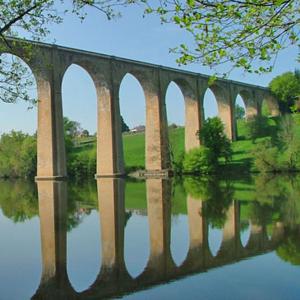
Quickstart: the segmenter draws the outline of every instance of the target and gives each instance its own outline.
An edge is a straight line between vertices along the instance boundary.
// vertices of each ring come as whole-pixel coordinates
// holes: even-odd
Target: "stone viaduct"
[[[118,297],[195,274],[208,271],[213,268],[235,263],[241,260],[266,253],[275,250],[284,238],[285,226],[280,222],[273,224],[272,237],[268,236],[266,226],[251,222],[251,232],[247,244],[243,246],[240,235],[240,203],[234,200],[227,212],[227,220],[223,229],[223,239],[219,250],[215,256],[211,253],[208,241],[209,232],[207,219],[201,213],[205,203],[188,195],[187,200],[189,227],[189,249],[185,259],[181,265],[176,265],[172,257],[170,246],[171,234],[171,184],[169,180],[155,178],[146,180],[150,247],[150,253],[147,264],[141,274],[134,278],[127,272],[124,256],[124,233],[125,221],[124,180],[117,178],[97,178],[99,212],[101,231],[102,263],[97,277],[94,282],[86,291],[76,292],[68,278],[67,269],[67,231],[66,227],[67,209],[67,183],[63,181],[38,181],[39,208],[43,267],[40,284],[32,299],[104,299]]]
[[[97,95],[98,118],[97,151],[97,177],[124,175],[124,164],[120,122],[119,91],[121,82],[125,75],[131,73],[140,83],[144,92],[146,104],[146,172],[155,173],[164,173],[170,169],[170,165],[165,97],[170,82],[175,82],[181,90],[185,101],[185,150],[201,145],[197,135],[204,118],[203,101],[206,90],[210,88],[217,100],[219,115],[224,124],[228,137],[233,140],[236,138],[236,126],[234,116],[235,102],[238,94],[243,98],[246,109],[246,116],[249,117],[260,114],[263,101],[265,100],[272,115],[279,114],[277,102],[272,96],[267,88],[229,80],[223,80],[219,79],[209,86],[209,76],[116,57],[37,42],[17,40],[11,40],[13,47],[7,52],[18,56],[26,62],[34,74],[37,83],[38,97],[38,124],[37,128],[38,150],[38,162],[37,179],[56,179],[66,177],[66,173],[61,86],[64,74],[71,64],[77,64],[86,70],[94,81]],[[28,57],[24,55],[24,50],[28,45],[32,46],[33,54]]]

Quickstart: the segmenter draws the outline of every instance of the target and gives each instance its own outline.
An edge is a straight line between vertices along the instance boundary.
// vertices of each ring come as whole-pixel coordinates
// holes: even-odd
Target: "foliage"
[[[183,170],[185,173],[202,174],[206,174],[210,173],[214,170],[215,166],[215,162],[214,157],[211,150],[206,147],[202,146],[203,147],[192,149],[186,153],[186,154],[183,161]]]
[[[293,171],[298,170],[300,166],[300,135],[297,129],[294,118],[288,115],[281,117],[279,122],[277,135],[274,140],[265,140],[260,142],[255,148],[253,152],[255,160],[255,164],[257,168],[260,172],[264,172]]]
[[[216,164],[218,163],[218,159],[222,157],[224,158],[226,162],[230,160],[232,155],[231,144],[224,131],[224,125],[221,120],[217,116],[212,118],[208,118],[204,123],[200,131],[200,138],[202,142],[210,151]]]
[[[14,222],[23,222],[34,217],[38,215],[38,205],[37,192],[35,186],[32,182],[20,181],[6,181],[1,180],[0,183],[0,191],[1,189],[0,197],[0,206],[3,214]]]
[[[65,135],[70,136],[72,138],[74,138],[78,136],[82,131],[82,129],[79,122],[68,119],[70,118],[64,117],[63,119],[64,125],[64,129]]]
[[[128,126],[125,122],[122,116],[121,117],[121,130],[122,134],[124,132],[129,132],[130,130]]]
[[[298,0],[275,1],[264,0],[244,1],[219,0],[209,1],[179,1],[173,0],[151,1],[140,1],[147,2],[146,13],[156,13],[160,16],[163,23],[174,23],[191,35],[191,41],[190,45],[184,42],[171,51],[180,55],[177,61],[181,64],[186,64],[199,61],[202,65],[213,67],[224,64],[244,69],[245,71],[259,73],[271,71],[277,54],[281,50],[291,45],[299,43],[299,20],[300,4]]]
[[[233,190],[231,185],[227,182],[223,182],[217,178],[213,177],[203,177],[197,178],[187,177],[184,181],[184,185],[186,192],[190,195],[195,199],[198,199],[204,202],[202,209],[202,215],[210,222],[213,227],[219,228],[223,227],[227,218],[227,211],[229,207],[232,202],[234,189]]]
[[[34,40],[41,40],[45,38],[49,32],[48,27],[51,24],[59,24],[63,22],[63,18],[68,14],[76,14],[82,21],[86,16],[85,7],[92,7],[109,18],[117,17],[119,14],[116,10],[116,6],[123,6],[133,1],[101,0],[74,0],[70,1],[38,0],[16,0],[12,1],[8,0],[0,1],[0,53],[14,53],[16,49],[15,42],[10,37],[29,36]],[[0,100],[7,102],[15,102],[19,100],[25,100],[31,105],[37,102],[28,90],[34,84],[34,79],[28,68],[23,64],[19,58],[1,55],[0,72]],[[35,55],[32,45],[26,44],[22,55],[23,60],[28,60]]]
[[[277,172],[280,170],[280,166],[278,164],[279,151],[277,147],[272,146],[272,144],[269,140],[265,140],[258,143],[253,152],[255,164],[256,168],[261,172]]]
[[[182,133],[181,130],[176,124],[172,124],[168,126],[169,149],[170,158],[172,167],[172,169],[176,175],[182,173],[183,168],[183,164],[185,153],[183,149],[184,147],[183,142],[184,144],[184,128]]]
[[[23,133],[18,131],[14,131],[2,135],[0,141],[0,177],[33,177],[36,173],[36,138]]]
[[[241,106],[237,104],[235,106],[235,117],[237,120],[242,119],[245,117],[245,109]]]
[[[299,231],[297,230],[290,230],[284,240],[278,248],[277,247],[276,253],[282,260],[290,263],[293,265],[300,265],[300,243],[298,235],[299,235]]]
[[[92,147],[91,151],[73,152],[70,153],[68,158],[67,161],[67,168],[68,176],[69,176],[76,179],[85,179],[85,180],[93,177],[96,173],[96,147]]]
[[[269,87],[273,93],[279,101],[279,107],[281,112],[284,113],[291,112],[291,110],[299,110],[299,107],[297,107],[297,103],[300,99],[300,74],[298,69],[294,72],[286,72],[276,77],[269,83]]]
[[[259,115],[251,117],[247,120],[246,125],[246,137],[247,139],[251,139],[254,144],[256,140],[256,139],[262,137],[264,137],[270,135],[270,127],[268,123],[268,118],[264,116],[260,115]]]

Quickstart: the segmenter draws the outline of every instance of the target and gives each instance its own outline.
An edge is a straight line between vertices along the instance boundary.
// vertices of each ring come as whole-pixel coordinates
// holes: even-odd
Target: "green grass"
[[[238,120],[237,124],[238,140],[232,143],[232,147],[233,153],[232,160],[224,169],[233,173],[239,174],[242,172],[256,172],[253,163],[253,152],[257,142],[270,138],[269,136],[257,139],[254,144],[251,140],[246,140],[247,132],[246,125],[244,120]],[[145,133],[137,133],[135,134],[124,134],[123,137],[124,155],[126,168],[128,172],[135,169],[141,169],[145,168]],[[173,129],[169,129],[169,135],[170,149],[173,155],[173,159],[177,161],[184,151],[184,128],[180,127]],[[95,137],[86,138],[81,141],[77,141],[77,147],[72,151],[79,154],[90,155],[93,150],[95,153]],[[269,121],[271,132],[275,132],[276,118],[270,118]],[[296,114],[294,117],[299,125],[300,123],[300,114]],[[300,134],[300,126],[299,127],[299,136]]]
[[[133,134],[124,134],[123,137],[124,157],[125,161],[126,169],[130,170],[133,169],[143,169],[145,165],[145,134],[143,133],[137,133]]]

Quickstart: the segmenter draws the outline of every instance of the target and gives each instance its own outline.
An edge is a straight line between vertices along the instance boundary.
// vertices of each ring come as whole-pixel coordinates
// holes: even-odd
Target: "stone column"
[[[223,232],[223,239],[221,247],[222,251],[223,251],[227,252],[225,254],[228,259],[232,259],[236,258],[239,252],[241,246],[240,237],[240,209],[239,204],[237,201],[233,201],[232,205],[229,208],[227,212],[227,219],[224,225]]]
[[[251,98],[248,98],[245,102],[246,112],[245,110],[246,117],[245,115],[247,121],[248,120],[254,117],[259,115],[259,111],[258,104],[256,100],[255,90],[254,92],[253,90],[251,94]]]
[[[42,261],[42,276],[40,285],[33,299],[73,299],[75,292],[72,288],[67,276],[66,263],[66,231],[67,195],[66,182],[61,181],[57,182],[44,180],[45,181],[38,181],[39,212],[40,220],[41,239]]]
[[[196,148],[200,146],[199,132],[201,128],[202,121],[201,106],[201,96],[199,96],[203,93],[199,90],[199,83],[197,79],[197,84],[196,82],[197,91],[195,94],[191,89],[190,91],[184,90],[185,110],[185,151],[189,151],[191,149]]]
[[[235,128],[233,103],[232,98],[234,97],[232,93],[231,86],[227,84],[227,85],[216,82],[218,83],[214,84],[210,87],[214,94],[216,98],[218,107],[218,115],[221,120],[223,123],[225,128],[225,132],[227,136],[230,140],[234,140],[235,138]]]
[[[164,175],[169,173],[170,167],[170,162],[168,142],[167,121],[165,100],[162,96],[160,85],[160,70],[155,70],[153,74],[149,74],[148,79],[143,82],[143,84],[146,102],[146,168],[146,174],[151,175]]]
[[[124,256],[124,236],[125,216],[124,183],[124,179],[112,178],[100,178],[97,180],[98,196],[98,203],[100,216],[101,232],[102,259],[101,274],[100,278],[104,281],[112,281],[117,280],[119,276],[121,276],[125,269]]]
[[[279,116],[280,114],[279,106],[278,104],[278,100],[269,92],[270,93],[266,93],[264,98],[268,105],[270,112],[271,116]]]
[[[170,183],[168,180],[160,179],[147,179],[146,183],[147,193],[147,208],[149,224],[150,240],[150,257],[146,268],[158,278],[165,275],[168,271],[171,261],[170,243],[171,223],[170,191]]]
[[[189,226],[189,236],[190,242],[187,263],[189,268],[196,269],[205,265],[205,260],[209,254],[208,243],[208,225],[206,220],[202,214],[202,208],[204,204],[200,199],[194,199],[192,196],[188,195],[187,200],[187,206]]]
[[[122,139],[120,118],[119,97],[119,82],[115,82],[115,79],[116,67],[113,62],[110,62],[109,66],[106,66],[106,70],[110,76],[103,81],[96,81],[98,102],[98,122],[97,145],[97,172],[96,177],[112,177],[124,175],[124,163]]]
[[[63,115],[62,110],[61,87],[62,77],[59,64],[59,57],[56,49],[53,48],[41,53],[41,57],[37,58],[40,62],[41,65],[36,67],[34,71],[37,83],[38,97],[38,118],[37,141],[37,179],[58,179],[66,177],[65,147],[64,142]]]

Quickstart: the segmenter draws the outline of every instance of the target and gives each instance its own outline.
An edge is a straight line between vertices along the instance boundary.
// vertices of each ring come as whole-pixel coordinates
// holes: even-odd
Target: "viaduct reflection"
[[[170,249],[171,225],[171,181],[163,179],[148,179],[146,183],[147,191],[147,205],[150,239],[150,255],[146,267],[138,277],[132,278],[125,267],[124,253],[125,201],[124,197],[125,183],[123,179],[111,178],[97,178],[99,213],[101,229],[102,264],[95,282],[86,290],[82,292],[76,292],[69,281],[67,271],[66,243],[67,231],[66,221],[67,211],[67,183],[62,181],[38,181],[39,211],[40,217],[42,262],[43,266],[40,284],[32,299],[95,299],[119,296],[141,290],[189,275],[206,271],[212,268],[234,263],[243,259],[272,251],[277,248],[283,238],[284,230],[283,224],[278,222],[274,225],[271,238],[267,234],[266,225],[251,224],[251,233],[247,244],[243,247],[240,236],[240,203],[234,200],[227,212],[227,219],[223,229],[223,238],[221,246],[216,256],[212,256],[208,243],[208,220],[202,213],[206,203],[191,196],[187,196],[187,207],[188,213],[190,242],[187,256],[180,266],[176,266],[173,260]]]

